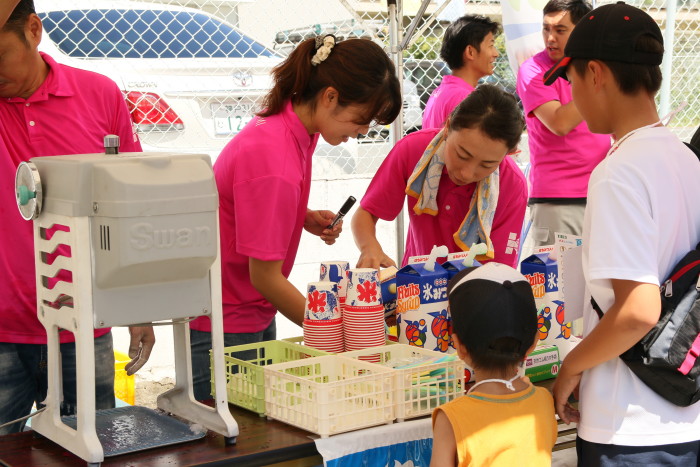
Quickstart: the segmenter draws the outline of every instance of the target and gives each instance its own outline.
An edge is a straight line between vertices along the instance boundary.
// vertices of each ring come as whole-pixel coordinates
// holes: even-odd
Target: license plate
[[[212,115],[214,116],[215,133],[218,135],[231,135],[240,132],[245,125],[254,117],[253,108],[253,104],[211,104]]]

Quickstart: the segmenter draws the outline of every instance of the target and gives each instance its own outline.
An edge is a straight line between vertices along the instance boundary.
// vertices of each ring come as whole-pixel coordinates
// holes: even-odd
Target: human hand
[[[325,228],[330,224],[331,224],[336,215],[332,212],[327,210],[307,210],[307,212],[304,224],[304,229],[310,233],[319,237],[328,245],[333,245],[342,231],[342,220],[337,223],[332,229]]]
[[[390,257],[386,255],[380,247],[377,246],[372,248],[366,248],[361,251],[360,257],[356,266],[358,268],[371,268],[378,269],[381,267],[385,267],[396,266],[396,264]]]
[[[581,373],[575,374],[570,374],[566,369],[566,365],[563,364],[553,386],[552,390],[556,412],[564,423],[568,424],[573,422],[577,424],[580,420],[580,412],[569,403],[569,398],[572,394],[578,399],[578,392],[581,379]]]
[[[132,360],[124,366],[128,375],[132,375],[138,371],[148,360],[155,342],[155,336],[152,326],[135,326],[129,328],[130,337],[129,356]]]

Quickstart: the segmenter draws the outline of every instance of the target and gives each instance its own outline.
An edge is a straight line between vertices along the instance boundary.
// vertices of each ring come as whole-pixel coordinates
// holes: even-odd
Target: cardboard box
[[[397,292],[397,322],[399,334],[399,342],[406,344],[442,352],[454,352],[454,348],[451,344],[451,321],[447,308],[447,289],[448,275],[446,270],[436,264],[433,272],[425,269],[426,263],[414,263],[401,268],[396,274]]]
[[[536,347],[534,351],[528,355],[525,361],[525,375],[528,376],[531,382],[535,382],[554,378],[558,373],[560,366],[559,353],[556,345],[541,345]]]
[[[407,265],[419,263],[423,263],[427,262],[430,256],[428,255],[418,255],[416,256],[411,256],[407,261]]]
[[[469,255],[469,252],[460,252],[450,253],[447,257],[447,261],[440,265],[448,272],[448,280],[450,279],[460,271],[466,268],[463,264],[464,259]],[[482,264],[474,259],[473,266],[481,266]]]
[[[565,321],[565,306],[559,283],[559,270],[557,261],[551,258],[551,253],[541,252],[532,255],[521,262],[521,272],[531,284],[538,312],[538,337],[540,345],[550,344],[558,347],[560,357],[564,358],[570,349],[574,346],[576,341],[573,337],[572,323]]]
[[[547,293],[558,292],[558,266],[556,261],[550,258],[548,254],[544,253],[533,254],[521,262],[521,272],[528,280],[532,286],[533,294],[536,300],[544,298]]]
[[[379,270],[379,276],[382,302],[384,309],[384,313],[385,319],[392,318],[390,319],[395,319],[396,309],[397,289],[396,278],[397,268],[393,266]]]
[[[565,305],[563,301],[553,297],[559,297],[559,295],[553,294],[547,294],[544,299],[536,300],[538,311],[538,320],[537,324],[538,332],[539,345],[551,344],[552,345],[557,345],[561,359],[565,358],[568,353],[579,341],[573,334],[573,329],[572,322],[565,322]]]

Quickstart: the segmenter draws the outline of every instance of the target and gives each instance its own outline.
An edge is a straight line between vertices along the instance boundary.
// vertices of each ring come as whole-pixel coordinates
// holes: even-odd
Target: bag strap
[[[700,148],[686,142],[684,142],[685,145],[692,151],[693,151],[700,161]],[[698,132],[700,132],[700,128],[699,127]]]
[[[673,271],[670,279],[668,280],[675,281],[678,277],[673,276],[681,276],[689,270],[699,265],[696,263],[686,267],[685,271]],[[593,297],[591,297],[590,301],[593,308],[596,312],[600,320],[603,316],[603,312]],[[684,143],[697,157],[700,162],[700,148],[686,142]],[[699,242],[695,249],[696,250],[700,250],[700,244]],[[696,133],[696,135],[700,134],[700,126]]]
[[[591,297],[590,301],[593,308],[596,312],[600,320],[603,316],[603,313],[601,309],[593,297]]]
[[[690,272],[697,271],[700,266],[700,242],[696,247],[696,249],[691,251],[686,256],[671,274],[669,278],[661,285],[662,289],[669,286],[673,286],[677,281]],[[680,288],[676,288],[683,292],[693,283],[698,280],[694,278],[697,274],[696,272],[685,277],[686,281],[682,283]],[[593,297],[591,297],[590,302],[600,320],[603,316],[603,312]],[[675,294],[674,301],[680,301],[683,297],[682,293],[680,294]]]

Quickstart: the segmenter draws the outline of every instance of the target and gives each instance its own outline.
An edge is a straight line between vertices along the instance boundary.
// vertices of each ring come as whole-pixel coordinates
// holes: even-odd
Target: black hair
[[[342,106],[353,104],[366,105],[369,109],[362,122],[354,122],[360,124],[369,124],[372,120],[383,125],[391,123],[402,109],[402,100],[399,83],[393,63],[381,47],[368,39],[349,39],[337,42],[326,59],[317,65],[312,65],[311,60],[317,51],[315,37],[301,42],[287,58],[272,70],[274,86],[264,98],[262,116],[268,116],[279,113],[288,99],[296,103],[309,103],[314,110],[318,93],[331,86],[338,91],[338,103]]]
[[[501,372],[503,376],[513,376],[509,373],[515,367],[521,364],[526,356],[524,352],[520,350],[522,347],[522,343],[516,339],[511,337],[500,337],[491,342],[488,349],[470,346],[469,342],[462,342],[467,350],[473,367],[482,371],[497,372]],[[532,343],[534,343],[535,336],[533,335]]]
[[[601,60],[611,71],[622,93],[628,95],[636,94],[638,91],[643,90],[652,95],[656,94],[660,88],[662,81],[662,75],[660,65],[645,65]],[[641,52],[663,54],[664,50],[663,43],[650,34],[644,34],[639,37],[635,45],[635,50]],[[584,76],[589,59],[573,59],[570,65],[574,68],[579,75]]]
[[[491,33],[495,36],[499,34],[500,30],[500,24],[484,16],[478,15],[465,15],[451,23],[445,31],[440,52],[440,56],[447,64],[451,70],[456,70],[465,65],[463,60],[464,50],[470,45],[480,52],[480,45],[488,34]]]
[[[8,18],[1,30],[3,32],[15,32],[22,41],[26,43],[26,38],[24,34],[24,28],[30,15],[36,13],[33,0],[20,0],[15,8]]]
[[[509,150],[516,149],[524,129],[524,119],[521,111],[514,96],[493,85],[481,84],[466,97],[451,113],[449,117],[449,131],[475,128],[480,130],[491,139],[503,141]]]
[[[526,338],[528,342],[522,342],[516,338],[504,336],[491,340],[486,348],[483,342],[474,342],[469,338],[474,336],[474,326],[476,318],[465,309],[460,307],[460,303],[465,304],[465,294],[480,293],[478,287],[470,288],[462,284],[461,290],[452,290],[461,280],[453,278],[448,285],[448,298],[453,331],[467,351],[475,371],[486,370],[490,372],[499,373],[504,377],[512,377],[512,370],[523,362],[530,347],[535,341],[537,333],[537,309],[531,287],[528,283],[511,283],[512,287],[521,289],[518,295],[522,300],[518,306],[532,311],[530,318],[531,335]],[[462,276],[470,274],[468,272],[461,272]],[[477,268],[468,268],[469,272]],[[488,325],[482,322],[481,326]],[[491,330],[486,330],[487,335]],[[495,314],[500,310],[494,310]]]
[[[592,4],[584,0],[551,0],[543,7],[543,15],[565,11],[569,12],[569,14],[571,21],[574,25],[582,18],[592,10]]]

